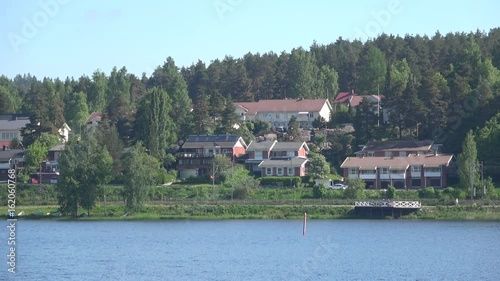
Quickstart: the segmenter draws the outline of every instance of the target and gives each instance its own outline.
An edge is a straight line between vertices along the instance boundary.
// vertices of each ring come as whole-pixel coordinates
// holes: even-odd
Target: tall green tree
[[[73,131],[78,133],[85,122],[89,115],[89,110],[87,104],[86,95],[82,91],[77,93],[72,93],[70,96],[70,102],[66,105],[65,114],[65,118],[67,121],[68,125]]]
[[[154,184],[158,178],[158,173],[160,169],[160,162],[154,157],[146,153],[146,148],[145,148],[140,141],[130,148],[127,154],[125,155],[123,164],[124,166],[124,193],[126,201],[126,209],[133,212],[138,211],[142,208],[144,202],[148,194],[148,188]]]
[[[330,165],[322,154],[318,153],[311,152],[308,156],[308,175],[309,175],[314,178],[325,178],[330,172]]]
[[[74,216],[78,216],[78,211],[79,207],[85,208],[90,216],[91,209],[95,206],[98,195],[103,185],[110,180],[112,165],[112,159],[105,146],[99,145],[94,135],[90,133],[84,133],[80,141],[74,137],[68,142],[59,160],[60,174],[57,185],[58,201],[62,213],[69,213]]]
[[[357,92],[363,95],[371,95],[376,94],[384,87],[385,83],[386,70],[387,68],[384,54],[378,47],[370,46],[365,49],[360,58],[358,67],[359,69],[359,78],[357,87],[358,91]]]
[[[479,163],[477,159],[477,152],[476,143],[472,131],[468,131],[470,132],[467,134],[462,146],[462,153],[458,157],[458,175],[460,180],[460,184],[463,189],[471,192],[471,197],[472,199],[473,188],[477,185],[479,177]]]
[[[103,112],[107,105],[106,94],[108,93],[107,86],[107,78],[104,72],[99,71],[101,70],[95,70],[92,76],[92,82],[89,91],[87,95],[87,99],[89,111],[94,112]]]
[[[147,149],[151,150],[151,155],[162,161],[166,154],[167,148],[176,141],[176,135],[174,123],[170,115],[172,109],[171,106],[171,101],[166,91],[159,88],[152,88],[148,93],[141,101],[138,108],[135,126],[136,139],[143,141]]]

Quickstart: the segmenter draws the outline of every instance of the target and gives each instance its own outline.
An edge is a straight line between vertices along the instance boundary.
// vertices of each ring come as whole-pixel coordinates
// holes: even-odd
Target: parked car
[[[336,183],[338,184],[335,184],[330,188],[335,189],[346,189],[347,187],[348,186],[340,183]]]

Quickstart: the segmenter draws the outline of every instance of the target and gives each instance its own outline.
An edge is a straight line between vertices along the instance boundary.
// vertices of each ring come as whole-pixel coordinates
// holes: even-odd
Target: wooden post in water
[[[306,234],[306,230],[307,218],[307,213],[304,213],[303,229],[303,236],[307,235]]]

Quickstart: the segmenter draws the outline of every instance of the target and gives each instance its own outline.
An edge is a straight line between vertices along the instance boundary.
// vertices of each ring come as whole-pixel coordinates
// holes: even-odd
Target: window
[[[308,117],[310,118],[314,118],[314,113],[308,113]]]
[[[400,151],[399,154],[400,157],[406,157],[407,155],[406,151]]]
[[[385,157],[392,157],[392,152],[390,151],[386,151],[385,153]]]
[[[280,117],[280,116],[277,112],[276,117],[278,120]]]
[[[281,176],[282,174],[283,176],[283,168],[279,167],[278,169],[277,167],[277,175]]]
[[[439,167],[428,167],[430,168],[426,168],[425,171],[426,172],[441,172],[441,168]]]
[[[290,168],[292,167],[288,168],[288,173],[287,174],[291,176],[295,175],[294,174],[294,168]]]
[[[374,152],[368,152],[367,155],[369,157],[374,157]]]
[[[361,170],[360,173],[366,175],[368,175],[375,174],[375,170]]]
[[[266,168],[266,175],[269,175],[267,176],[272,175],[272,168]]]
[[[349,174],[352,174],[350,175],[355,174],[353,175],[357,174],[357,168],[349,168]]]
[[[411,172],[414,173],[420,173],[421,171],[421,166],[411,166]]]
[[[381,170],[381,174],[388,174],[389,172],[388,168],[382,168]]]

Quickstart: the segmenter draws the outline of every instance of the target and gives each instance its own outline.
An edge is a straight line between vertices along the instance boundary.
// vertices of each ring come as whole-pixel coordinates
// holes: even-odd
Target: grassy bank
[[[141,212],[125,214],[125,209],[123,205],[108,205],[104,211],[104,206],[96,206],[90,216],[80,217],[77,220],[150,220],[173,219],[211,220],[226,219],[302,219],[304,213],[308,213],[308,218],[313,219],[364,219],[370,217],[361,217],[355,213],[352,206],[312,205],[248,205],[223,203],[214,205],[196,205],[192,204],[176,205],[146,205]],[[400,218],[402,219],[449,220],[500,220],[500,206],[470,206],[428,206],[415,213]],[[24,211],[26,216],[18,219],[69,220],[74,220],[70,217],[54,217],[49,214],[57,212],[58,206],[50,205],[46,206],[24,206],[16,208],[16,212]],[[7,207],[0,207],[0,214],[7,214]],[[38,213],[43,216],[28,215]]]

